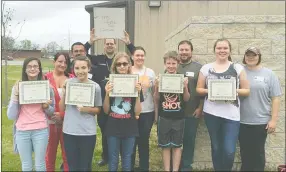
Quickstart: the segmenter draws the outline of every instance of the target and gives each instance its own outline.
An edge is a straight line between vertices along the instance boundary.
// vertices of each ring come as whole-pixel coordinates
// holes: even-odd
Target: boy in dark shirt
[[[162,153],[164,168],[165,171],[178,171],[180,164],[182,150],[181,149],[183,143],[184,123],[184,102],[189,101],[190,95],[188,88],[188,79],[184,77],[184,84],[183,93],[159,93],[159,81],[157,78],[155,85],[155,103],[157,104],[159,116],[158,125],[158,144],[162,149]],[[177,74],[177,69],[179,62],[178,54],[174,51],[169,51],[164,56],[164,63],[167,74]],[[170,169],[170,164],[171,154],[172,156],[172,165],[173,169]]]

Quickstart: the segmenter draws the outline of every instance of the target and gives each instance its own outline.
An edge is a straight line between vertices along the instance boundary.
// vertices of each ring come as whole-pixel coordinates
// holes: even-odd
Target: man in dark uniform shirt
[[[92,29],[90,33],[90,39],[85,45],[85,51],[87,52],[87,56],[91,60],[92,66],[90,73],[90,77],[89,78],[94,81],[100,85],[102,85],[101,83],[104,79],[109,77],[111,64],[116,53],[115,54],[116,48],[116,43],[115,39],[111,38],[105,38],[104,41],[104,54],[98,55],[90,55],[89,56],[88,51],[95,41],[99,39],[100,38],[96,38],[94,33],[94,29]],[[101,130],[102,136],[102,160],[99,161],[98,164],[100,166],[106,165],[108,161],[108,157],[107,142],[104,131],[104,128],[108,117],[101,109],[101,113],[97,116],[98,122],[98,124]],[[133,53],[135,46],[130,42],[128,33],[124,31],[125,38],[121,39],[127,46],[128,50],[132,53]],[[102,92],[106,88],[101,88]],[[104,96],[103,99],[104,101]]]

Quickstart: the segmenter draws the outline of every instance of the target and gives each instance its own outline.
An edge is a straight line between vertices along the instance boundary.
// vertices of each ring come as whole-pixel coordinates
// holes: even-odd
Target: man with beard
[[[180,57],[181,63],[178,68],[178,72],[185,75],[189,79],[188,85],[190,92],[191,97],[187,103],[186,101],[185,118],[185,125],[183,143],[183,149],[181,161],[181,171],[192,171],[192,166],[194,153],[195,141],[197,130],[199,119],[202,114],[203,102],[203,98],[198,95],[196,91],[197,82],[200,69],[201,69],[202,65],[196,62],[192,61],[192,56],[193,46],[191,42],[187,40],[182,40],[178,45],[178,52]]]
[[[98,55],[89,55],[87,52],[87,57],[89,57],[91,61],[92,65],[89,78],[97,83],[101,86],[103,85],[102,82],[104,79],[109,77],[111,64],[116,53],[115,54],[116,48],[116,40],[113,38],[104,38],[104,54]],[[101,113],[97,116],[98,120],[98,124],[100,128],[102,135],[102,153],[101,155],[102,159],[98,163],[99,166],[103,166],[107,164],[108,162],[108,153],[107,142],[104,130],[108,117],[108,115],[104,114],[104,110],[101,110]],[[90,32],[90,40],[84,45],[85,49],[86,53],[94,43],[97,40],[102,39],[95,36],[95,32],[94,27]],[[135,48],[134,45],[130,42],[128,32],[124,31],[125,38],[121,39],[127,46],[128,49],[132,54]],[[104,86],[101,90],[105,90]],[[104,95],[103,95],[103,101],[104,99]]]

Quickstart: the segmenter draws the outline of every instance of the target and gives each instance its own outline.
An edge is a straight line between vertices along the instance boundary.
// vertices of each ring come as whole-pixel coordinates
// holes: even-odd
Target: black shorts
[[[184,129],[185,123],[185,119],[170,119],[162,117],[159,117],[158,124],[158,146],[164,148],[169,148],[173,147],[177,148],[182,147],[183,141]]]

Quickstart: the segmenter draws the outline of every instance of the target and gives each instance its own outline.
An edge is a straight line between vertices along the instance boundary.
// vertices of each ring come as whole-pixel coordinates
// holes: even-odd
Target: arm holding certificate
[[[184,101],[188,101],[190,98],[190,94],[188,88],[188,79],[189,78],[185,77],[182,82],[183,82],[183,97]],[[160,97],[159,93],[160,83],[160,79],[158,78],[156,78],[155,83],[154,101],[157,102],[158,102]],[[174,75],[176,74],[171,74]]]
[[[13,87],[12,90],[10,101],[7,111],[7,115],[9,119],[13,119],[13,120],[17,119],[19,112],[20,101],[19,100],[19,81],[17,81]],[[52,89],[50,87],[50,100],[46,100],[48,101],[46,103],[42,103],[42,107],[44,111],[47,115],[52,116],[54,112],[54,94]],[[29,103],[24,103],[27,104]]]
[[[103,105],[104,112],[107,114],[109,114],[110,108],[110,96],[109,96],[111,91],[113,90],[114,84],[112,82],[108,81],[106,84],[105,89],[106,92]],[[136,85],[136,90],[137,90],[139,95],[138,96],[137,98],[136,96],[136,100],[134,108],[135,116],[139,116],[141,111],[141,103],[140,98],[141,86],[139,82],[137,82]]]
[[[54,92],[52,88],[50,88],[50,100],[49,100],[45,103],[42,104],[42,106],[46,114],[50,116],[53,116],[55,109],[55,107],[54,109],[55,105]]]
[[[87,84],[87,86],[91,86],[91,90],[92,89],[94,94],[90,94],[90,100],[92,100],[92,105],[84,106],[84,103],[87,103],[83,101],[83,105],[75,100],[73,98],[72,92],[76,94],[77,90],[73,90],[77,87],[85,86],[85,84],[76,83],[70,82],[70,84],[68,79],[66,82],[66,83],[63,88],[62,94],[62,98],[60,102],[60,110],[63,111],[65,110],[67,104],[68,105],[76,105],[78,110],[78,111],[88,113],[93,115],[101,113],[100,112],[100,108],[94,105],[99,103],[97,102],[101,102],[101,97],[100,92],[101,94],[100,87],[97,85],[91,84]],[[85,100],[86,97],[87,96],[83,96]],[[82,92],[81,94],[87,95]],[[80,101],[82,100],[77,100]]]
[[[196,89],[197,93],[203,96],[206,96],[208,93],[208,89],[205,88],[206,78],[202,73],[201,71],[199,74],[199,75]]]
[[[237,95],[240,96],[248,96],[250,91],[249,87],[249,83],[248,83],[245,71],[241,68],[237,69],[236,68],[239,81],[239,88],[237,88],[237,81],[235,77],[228,79],[215,79],[211,78],[208,77],[208,73],[204,73],[200,71],[196,90],[199,94],[204,96],[208,94],[208,99],[213,100],[236,100]],[[205,87],[206,83],[208,86],[207,90]],[[206,81],[207,76],[208,78],[208,82],[206,82]]]
[[[67,105],[72,106],[76,105],[78,111],[83,112],[82,114],[86,114],[93,115],[99,114],[101,109],[100,106],[102,106],[101,94],[101,90],[99,85],[95,82],[88,79],[88,72],[90,71],[91,67],[91,63],[88,57],[84,56],[79,56],[75,58],[73,62],[74,66],[73,66],[76,77],[77,78],[71,78],[67,80],[66,81],[63,87],[62,96],[62,98],[60,102],[60,109],[61,111],[65,111]]]
[[[247,79],[246,73],[243,69],[240,73],[239,78],[240,81],[240,85],[239,89],[237,89],[238,96],[249,96],[250,92],[250,88],[249,81]]]

